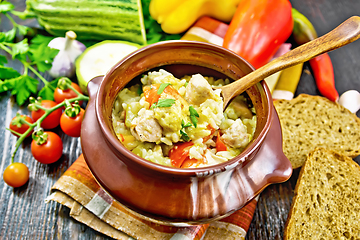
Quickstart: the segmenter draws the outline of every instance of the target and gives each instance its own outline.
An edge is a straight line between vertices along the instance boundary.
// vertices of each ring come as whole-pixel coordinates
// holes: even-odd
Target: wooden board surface
[[[49,193],[51,187],[56,181],[76,159],[81,152],[80,139],[69,137],[56,130],[60,135],[64,143],[64,154],[59,162],[48,165],[40,164],[33,159],[30,150],[30,140],[26,141],[17,153],[15,161],[22,162],[28,166],[30,171],[30,180],[25,186],[15,189],[8,186],[0,179],[0,239],[111,239],[97,232],[69,217],[69,209],[53,202],[47,203],[43,202]],[[293,196],[293,190],[295,186],[299,171],[295,170],[290,180],[284,183],[270,186],[262,193],[252,222],[246,238],[250,240],[257,239],[282,239],[284,227]],[[352,15],[360,15],[360,0],[347,0],[343,1],[333,0],[291,0],[292,5],[302,13],[307,16],[314,25],[319,35],[327,33]],[[353,89],[360,91],[360,40],[347,46],[329,53],[333,63],[336,82],[336,87],[340,94],[348,90]],[[0,158],[0,175],[9,163],[16,139],[6,129],[16,112],[28,113],[27,108],[19,108],[9,94],[0,94],[0,101]],[[315,95],[319,94],[317,89],[308,64],[304,65],[304,70],[296,94],[307,93]],[[25,8],[24,0],[10,1],[17,6],[17,10],[21,11]],[[19,64],[11,61],[8,65],[16,69],[22,68]],[[6,30],[7,22],[3,19],[0,30]],[[28,24],[36,26],[36,23],[29,21]],[[360,157],[355,160],[360,163]]]

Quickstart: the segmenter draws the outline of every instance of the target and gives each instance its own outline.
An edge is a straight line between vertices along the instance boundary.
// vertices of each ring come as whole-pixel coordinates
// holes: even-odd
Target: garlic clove
[[[70,77],[74,76],[75,72],[75,61],[77,57],[82,54],[85,49],[86,49],[85,45],[80,42],[76,40],[76,33],[72,31],[67,31],[65,37],[58,37],[52,40],[48,45],[49,47],[60,50],[59,51],[52,64],[52,68],[49,71],[50,76],[55,78],[62,77]]]
[[[341,95],[339,99],[339,104],[343,106],[353,113],[356,113],[360,108],[360,94],[358,91],[354,90],[348,90]]]

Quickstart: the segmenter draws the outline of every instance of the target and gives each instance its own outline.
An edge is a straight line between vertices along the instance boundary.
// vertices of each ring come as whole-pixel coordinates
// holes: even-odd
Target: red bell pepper
[[[264,65],[269,61],[279,48],[288,38],[291,35],[293,27],[293,23],[291,11],[292,7],[288,0],[245,0],[240,2],[227,30],[224,39],[223,47],[224,47],[233,51],[249,62],[256,68],[258,68]]]
[[[318,89],[322,95],[332,101],[337,102],[339,95],[335,87],[335,81],[334,77],[333,66],[330,57],[327,53],[325,53],[312,59],[309,62],[312,69],[315,81]],[[292,9],[292,14],[294,21],[293,36],[296,43],[300,45],[308,42],[318,37],[315,29],[312,24],[305,16],[295,9]]]

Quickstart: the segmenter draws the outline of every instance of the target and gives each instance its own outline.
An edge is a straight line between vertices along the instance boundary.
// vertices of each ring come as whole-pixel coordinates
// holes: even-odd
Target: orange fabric
[[[247,232],[251,223],[256,207],[257,203],[258,202],[254,199],[242,208],[231,215],[225,218],[220,220],[221,222],[225,222],[233,224],[238,226],[242,228]]]

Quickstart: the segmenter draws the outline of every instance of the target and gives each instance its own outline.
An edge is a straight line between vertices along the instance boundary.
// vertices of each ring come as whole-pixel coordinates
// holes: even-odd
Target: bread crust
[[[305,161],[307,154],[317,147],[321,147],[334,150],[346,156],[355,157],[360,154],[360,119],[354,114],[339,104],[331,101],[324,97],[320,96],[314,96],[306,94],[302,94],[291,100],[275,100],[274,104],[279,116],[282,129],[284,154],[288,157],[294,169],[301,167]]]
[[[294,195],[284,231],[284,240],[301,239],[309,239],[305,236],[310,235],[312,239],[340,239],[344,238],[354,239],[358,239],[360,232],[359,228],[360,224],[360,166],[351,158],[343,155],[335,151],[322,148],[317,148],[309,153],[304,165],[301,169],[299,175],[295,188]],[[316,185],[325,181],[325,186],[309,187],[309,185]],[[334,184],[330,189],[329,186],[330,182]],[[309,180],[315,181],[312,184]],[[339,172],[342,168],[344,172]],[[349,216],[354,216],[354,218],[349,218]]]

